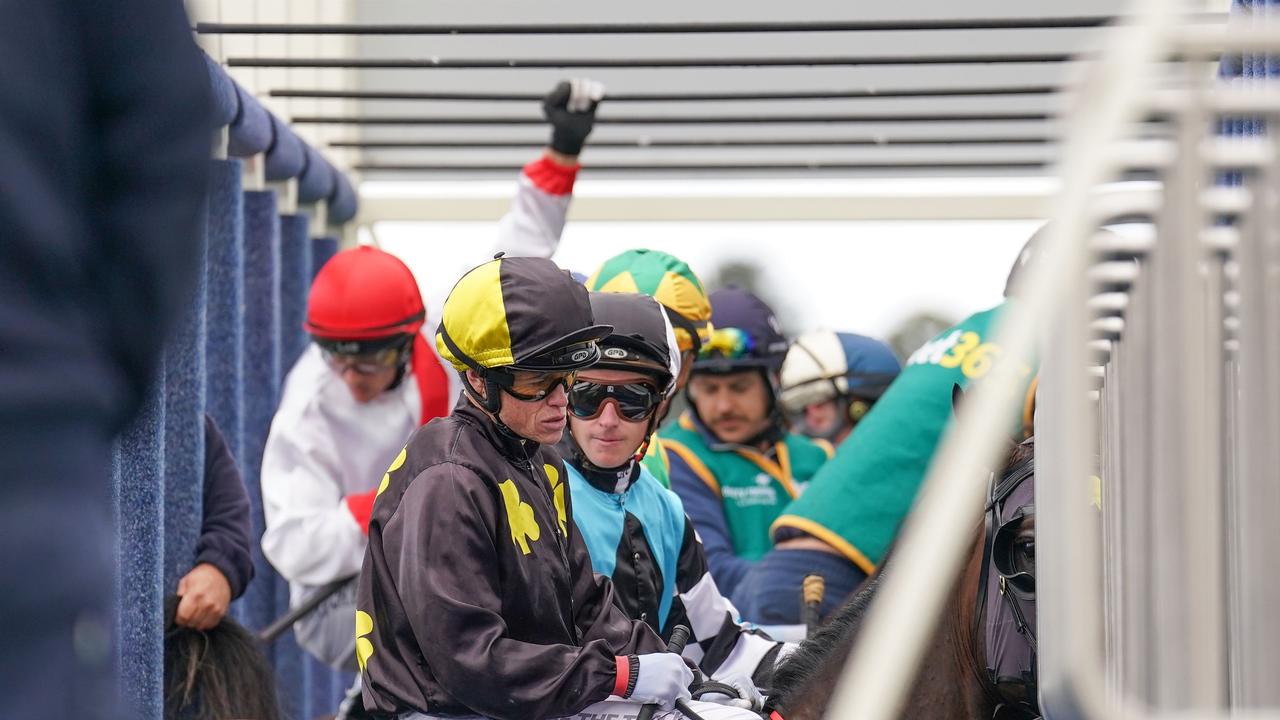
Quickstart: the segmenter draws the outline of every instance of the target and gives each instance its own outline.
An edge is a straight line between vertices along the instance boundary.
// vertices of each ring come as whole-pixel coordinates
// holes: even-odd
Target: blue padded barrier
[[[259,481],[263,448],[278,398],[280,320],[279,315],[279,237],[280,227],[275,193],[270,191],[243,193],[244,221],[244,341],[242,366],[244,450],[241,466],[253,512],[255,579],[250,583],[244,596],[244,614],[249,627],[258,628],[264,627],[286,609],[278,606],[275,594],[278,577],[262,555],[258,541],[263,531],[262,495]]]
[[[243,395],[242,369],[244,350],[244,203],[241,187],[242,164],[239,159],[212,162],[208,232],[206,298],[206,411],[219,427],[238,466],[244,471],[244,439],[242,413]]]
[[[165,393],[164,536],[163,541],[164,571],[163,592],[175,592],[179,579],[192,568],[202,523],[204,452],[206,292],[205,260],[207,231],[199,235],[196,250],[200,259],[195,292],[168,340],[165,350]],[[162,625],[155,629],[160,634]]]
[[[288,587],[262,555],[259,541],[264,529],[260,476],[262,455],[270,424],[279,400],[281,369],[281,222],[277,210],[277,200],[274,191],[253,191],[244,193],[245,225],[245,292],[244,401],[245,458],[243,466],[253,514],[254,557],[256,574],[245,595],[245,613],[250,627],[262,628],[288,609]],[[308,711],[303,654],[288,633],[273,643],[269,653],[276,675],[282,709],[286,717],[302,718],[313,717]]]
[[[117,553],[119,557],[118,616],[118,663],[123,701],[131,711],[128,716],[142,720],[160,720],[162,713],[163,666],[158,659],[163,657],[163,578],[165,430],[164,371],[162,367],[137,417],[118,439],[118,468],[113,472],[117,485],[113,493],[116,497]]]
[[[305,143],[275,115],[269,115],[272,128],[272,143],[267,151],[265,167],[265,179],[274,182],[283,181],[297,176],[302,172],[306,162]]]
[[[310,218],[306,214],[281,216],[281,367],[284,374],[288,372],[306,347],[308,339],[303,327],[311,278],[312,250],[309,232]]]
[[[244,157],[266,152],[271,143],[272,135],[270,116],[264,107],[249,93],[239,86],[235,86],[240,104],[240,111],[230,127],[228,142],[228,154],[237,157]]]
[[[327,214],[327,220],[329,224],[338,225],[348,222],[354,218],[358,209],[357,196],[350,182],[344,174],[335,172],[335,185],[333,194],[328,198]]]
[[[322,266],[338,252],[339,244],[338,238],[325,236],[313,238],[312,266],[311,273],[312,279]]]
[[[306,164],[299,177],[297,190],[299,203],[313,203],[323,200],[327,200],[334,191],[335,181],[334,176],[336,172],[333,168],[314,148],[306,146]]]
[[[230,125],[236,118],[239,113],[239,99],[235,84],[217,62],[205,55],[206,66],[208,73],[213,101],[213,127],[221,127]]]
[[[1242,55],[1223,55],[1219,67],[1219,77],[1233,85],[1246,87],[1265,82],[1270,78],[1280,77],[1280,56],[1251,53]],[[1265,122],[1260,116],[1225,118],[1219,122],[1219,133],[1230,136],[1260,136],[1266,134]],[[1272,14],[1280,5],[1276,0],[1234,0],[1231,9],[1234,22],[1247,23],[1251,16],[1263,17]],[[1219,184],[1240,185],[1243,181],[1240,171],[1220,172],[1216,180]]]

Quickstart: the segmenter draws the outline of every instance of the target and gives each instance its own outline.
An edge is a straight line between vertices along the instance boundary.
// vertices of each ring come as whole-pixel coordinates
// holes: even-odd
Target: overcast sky
[[[1008,269],[1025,239],[1039,226],[1035,221],[963,222],[896,222],[581,222],[568,224],[555,260],[564,267],[589,274],[604,260],[628,248],[646,247],[668,251],[687,261],[705,280],[714,277],[719,265],[729,260],[752,259],[763,268],[763,279],[773,297],[803,329],[821,326],[879,336],[891,332],[902,319],[924,309],[958,318],[999,303]],[[442,299],[462,272],[484,260],[495,236],[495,223],[460,222],[452,223],[380,223],[376,230],[381,247],[402,257],[414,271],[427,299],[431,325],[435,323]]]

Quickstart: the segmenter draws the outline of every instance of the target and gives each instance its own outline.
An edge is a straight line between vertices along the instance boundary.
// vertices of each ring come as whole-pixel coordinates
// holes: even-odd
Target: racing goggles
[[[711,360],[720,359],[737,360],[751,356],[756,346],[754,339],[747,333],[741,329],[732,327],[715,328],[706,343],[701,346],[698,353],[698,358],[702,360]]]
[[[584,420],[595,419],[601,415],[606,404],[611,401],[615,404],[618,414],[627,421],[638,422],[652,416],[662,399],[660,393],[648,385],[636,383],[624,384],[605,384],[585,381],[575,383],[569,393],[569,408],[574,417]]]
[[[328,348],[322,348],[322,354],[327,364],[336,372],[340,374],[349,369],[361,375],[372,375],[396,366],[399,362],[404,348],[400,346],[396,346],[369,353],[353,354],[341,353]]]
[[[570,371],[548,372],[513,371],[511,382],[501,386],[505,392],[518,400],[529,402],[536,402],[544,399],[553,392],[557,386],[562,386],[568,393],[576,380],[577,370]]]

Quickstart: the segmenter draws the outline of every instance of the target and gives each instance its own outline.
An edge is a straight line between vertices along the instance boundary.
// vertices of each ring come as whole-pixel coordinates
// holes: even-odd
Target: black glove
[[[604,88],[601,83],[585,79],[560,82],[544,99],[543,105],[544,115],[553,127],[550,145],[552,149],[565,155],[576,156],[580,154],[583,146],[594,125],[596,107],[604,94]]]

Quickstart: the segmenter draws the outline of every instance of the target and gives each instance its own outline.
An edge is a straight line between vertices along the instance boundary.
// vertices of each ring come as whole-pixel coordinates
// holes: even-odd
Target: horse
[[[164,644],[164,703],[166,720],[225,720],[229,718],[251,718],[255,720],[283,720],[278,706],[274,674],[256,637],[229,617],[224,617],[217,626],[205,632],[178,626],[174,621],[179,597],[171,595],[165,601],[166,626]]]
[[[1033,474],[1034,440],[1030,439],[1012,448],[999,483],[993,483],[983,521],[976,524],[968,558],[943,610],[900,717],[907,718],[927,717],[942,720],[1005,720],[1036,718],[1034,672],[1034,506],[1024,502],[1029,496]],[[780,665],[773,676],[769,707],[786,720],[817,720],[824,715],[868,609],[885,573],[893,573],[892,554],[833,616]],[[988,657],[988,643],[998,650]]]

